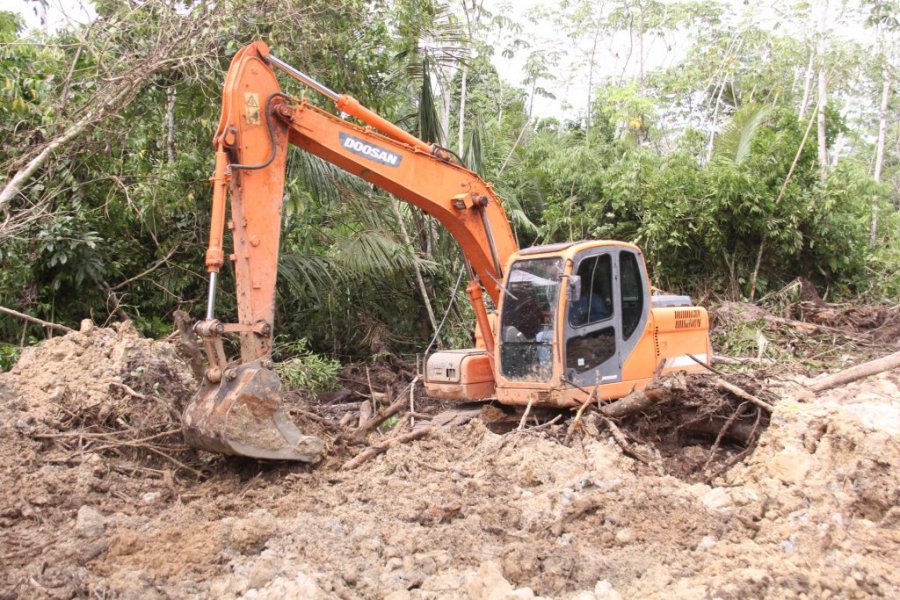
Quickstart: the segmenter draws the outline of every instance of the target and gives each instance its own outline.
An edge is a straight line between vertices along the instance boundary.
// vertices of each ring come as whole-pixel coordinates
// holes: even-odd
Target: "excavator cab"
[[[644,259],[637,246],[615,241],[584,241],[535,247],[518,251],[510,260],[494,326],[495,330],[494,386],[484,386],[478,374],[488,369],[492,358],[483,350],[439,352],[428,358],[426,390],[435,397],[471,401],[495,398],[502,404],[565,407],[578,405],[596,388],[599,399],[615,399],[649,383],[657,370],[701,370],[710,357],[707,310],[693,306],[688,296],[652,295]]]

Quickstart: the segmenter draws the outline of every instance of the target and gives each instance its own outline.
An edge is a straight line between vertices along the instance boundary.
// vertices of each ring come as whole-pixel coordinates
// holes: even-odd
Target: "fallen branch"
[[[432,424],[442,427],[450,427],[461,426],[478,417],[481,413],[481,408],[473,409],[452,409],[444,411],[433,417]]]
[[[46,321],[40,319],[15,310],[0,306],[0,312],[37,324],[47,328],[55,329],[69,333],[75,331],[75,330],[64,325],[54,323]]]
[[[390,438],[383,442],[370,446],[342,466],[342,470],[351,470],[358,467],[367,461],[388,450],[390,447],[422,438],[429,434],[431,430],[431,426],[426,426],[405,434]]]
[[[580,426],[582,416],[585,410],[592,402],[599,388],[599,382],[578,409],[575,416],[570,425],[567,432],[564,444],[568,446],[570,444],[575,432]]]
[[[601,414],[599,416],[611,433],[613,438],[625,454],[647,465],[651,465],[651,459],[635,449],[618,426],[609,418]]]
[[[783,325],[804,331],[818,331],[840,335],[846,338],[856,340],[861,340],[866,337],[850,332],[845,329],[790,319],[769,315],[765,315],[764,320],[770,324]]]
[[[752,403],[770,412],[775,409],[772,405],[760,399],[737,386],[724,380],[724,374],[703,362],[693,355],[687,354],[691,359],[711,372],[720,376],[714,380],[716,387],[719,391],[726,391],[744,400]]]
[[[697,414],[691,417],[685,417],[693,419],[681,426],[682,429],[693,434],[701,434],[705,436],[719,436],[728,420],[726,418],[716,415],[703,415]],[[753,426],[742,421],[736,421],[726,429],[724,437],[740,444],[745,445],[750,442],[754,435]],[[761,410],[757,413],[762,414]]]
[[[619,418],[641,412],[657,404],[671,400],[676,392],[684,392],[687,388],[684,380],[679,374],[659,382],[655,382],[640,390],[635,391],[620,399],[601,407],[599,411],[604,417]]]
[[[745,390],[720,378],[716,378],[714,381],[717,389],[721,391],[726,391],[734,395],[743,400],[750,402],[759,407],[771,412],[774,410],[774,407],[770,404],[745,391]]]
[[[724,438],[728,431],[741,415],[741,414],[746,406],[746,402],[740,404],[733,414],[728,419],[718,433],[713,445],[710,450],[706,461],[703,466],[702,471],[706,473],[714,458],[723,438]]]
[[[408,405],[408,400],[404,393],[401,393],[395,401],[390,405],[381,409],[372,417],[361,424],[351,435],[350,441],[358,443],[364,443],[368,434],[378,428],[384,421],[406,409]]]
[[[409,388],[409,407],[408,411],[410,420],[410,426],[411,428],[415,426],[415,405],[414,401],[415,387],[421,376],[417,375],[411,382]]]
[[[533,397],[530,397],[524,411],[518,424],[517,429],[519,431],[523,430],[526,424],[527,419],[530,414],[533,403]]]
[[[776,362],[775,359],[769,358],[743,357],[734,357],[718,355],[713,355],[713,362],[729,365],[758,364],[772,364]]]
[[[896,352],[881,358],[864,363],[814,381],[807,385],[810,390],[816,393],[838,387],[865,377],[900,367],[900,352]]]
[[[309,411],[301,409],[295,409],[297,413],[333,431],[341,430],[343,428],[340,424]]]
[[[542,424],[533,426],[529,431],[535,431],[547,428],[553,425],[559,421],[562,417],[562,415],[558,414],[550,420]]]
[[[123,383],[114,381],[110,381],[109,384],[111,386],[117,387],[121,389],[131,396],[136,398],[140,400],[148,400],[148,396],[144,394],[138,392],[129,386]]]
[[[559,517],[551,527],[551,533],[555,536],[561,535],[564,531],[567,524],[598,508],[602,507],[608,500],[605,494],[596,492],[590,495],[574,498],[571,504]]]

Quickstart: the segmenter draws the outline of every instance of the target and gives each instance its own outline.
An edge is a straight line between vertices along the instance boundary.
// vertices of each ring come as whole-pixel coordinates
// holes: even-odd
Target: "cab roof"
[[[521,249],[517,252],[519,256],[529,256],[541,254],[563,254],[572,255],[578,251],[596,247],[607,246],[612,246],[625,247],[640,253],[640,249],[636,246],[627,242],[611,240],[578,240],[580,241],[564,242],[537,246]]]

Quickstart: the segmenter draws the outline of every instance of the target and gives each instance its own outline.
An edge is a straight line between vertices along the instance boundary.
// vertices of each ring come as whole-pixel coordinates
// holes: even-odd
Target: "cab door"
[[[571,273],[580,277],[580,297],[567,302],[564,332],[564,373],[567,380],[590,390],[598,384],[614,383],[621,380],[621,364],[618,341],[621,337],[621,319],[617,318],[619,310],[618,304],[616,264],[617,253],[616,249],[603,248],[588,250],[576,256]]]
[[[649,298],[643,261],[639,254],[627,247],[604,247],[586,251],[576,256],[571,274],[580,276],[581,292],[579,300],[567,302],[564,332],[564,373],[566,379],[586,389],[591,389],[598,384],[609,384],[622,381],[622,365],[635,347],[646,324],[648,316]]]

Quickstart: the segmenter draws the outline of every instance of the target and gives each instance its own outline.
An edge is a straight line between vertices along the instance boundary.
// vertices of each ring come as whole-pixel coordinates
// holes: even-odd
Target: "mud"
[[[604,427],[577,437],[571,447],[559,442],[565,425],[495,434],[477,420],[392,449],[353,471],[341,470],[339,459],[317,467],[266,464],[194,453],[166,432],[195,384],[170,345],[143,339],[125,325],[118,330],[93,329],[52,340],[30,351],[10,373],[0,375],[0,588],[4,597],[39,598],[519,598],[845,598],[897,597],[900,592],[900,483],[900,373],[887,373],[814,397],[792,382],[771,382],[776,408],[753,453],[707,483],[628,458]],[[684,444],[676,462],[705,462],[708,444]]]

